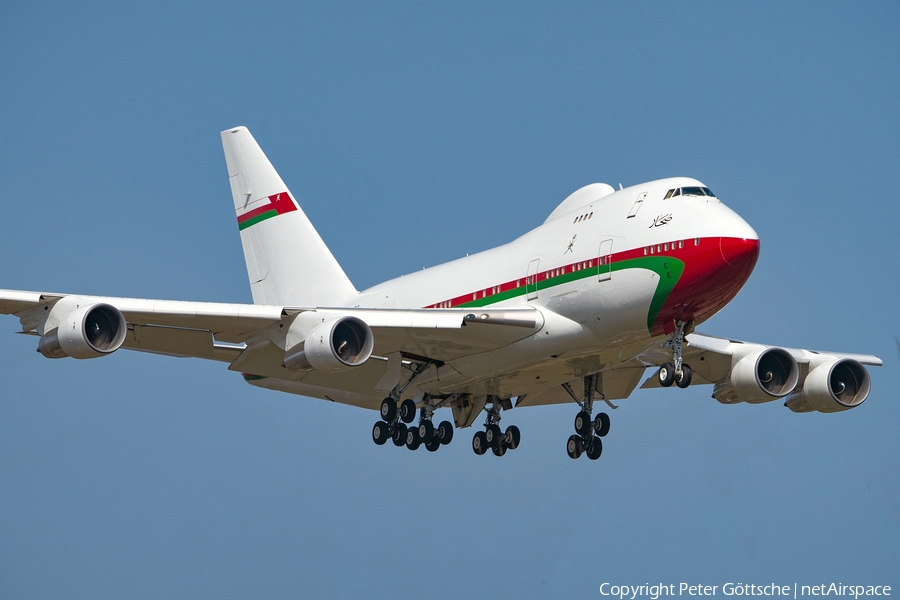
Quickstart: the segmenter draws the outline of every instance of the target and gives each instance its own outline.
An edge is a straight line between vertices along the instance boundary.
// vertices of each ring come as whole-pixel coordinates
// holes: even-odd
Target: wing
[[[760,403],[783,399],[787,407],[796,412],[835,412],[855,407],[866,399],[870,386],[869,374],[863,365],[882,366],[882,361],[877,356],[776,347],[692,333],[687,336],[683,352],[683,361],[692,370],[691,385],[714,385],[713,397],[723,404],[732,404],[740,402]],[[607,400],[627,398],[637,386],[647,367],[658,367],[672,361],[672,351],[660,344],[634,358],[597,373],[596,390]],[[566,403],[579,400],[581,392],[581,380],[569,381],[569,388],[555,385],[520,397],[515,406],[527,406]],[[663,387],[655,372],[643,382],[642,389]]]
[[[0,290],[0,314],[13,314],[19,317],[23,333],[45,337],[76,318],[82,324],[91,308],[112,307],[106,316],[111,322],[121,313],[125,331],[119,347],[180,357],[194,357],[233,362],[240,358],[243,365],[260,362],[264,356],[267,371],[283,372],[281,365],[289,338],[287,334],[301,315],[309,322],[331,322],[348,317],[361,319],[371,332],[373,340],[372,353],[377,356],[400,354],[436,362],[442,362],[499,348],[531,335],[543,326],[543,316],[534,308],[478,310],[448,309],[404,309],[314,308],[176,301],[72,295],[50,293]],[[60,354],[86,358],[108,353],[103,351],[85,356],[69,353]],[[280,353],[279,360],[272,362],[271,355]]]
[[[687,336],[683,356],[684,362],[690,365],[693,374],[691,384],[714,384],[713,397],[723,404],[732,404],[740,402],[759,403],[783,399],[787,407],[796,412],[835,412],[855,407],[865,401],[870,388],[870,376],[863,365],[882,366],[881,358],[872,355],[817,351],[771,346],[692,333]],[[638,359],[647,366],[659,366],[671,360],[671,351],[659,346],[642,354]],[[663,387],[655,373],[642,384],[641,389]]]

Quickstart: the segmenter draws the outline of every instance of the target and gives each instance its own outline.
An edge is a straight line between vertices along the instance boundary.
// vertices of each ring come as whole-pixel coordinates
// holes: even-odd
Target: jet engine
[[[713,394],[721,401],[728,403],[740,402],[757,403],[772,401],[790,394],[796,388],[799,378],[799,368],[797,362],[789,352],[780,348],[765,348],[751,353],[743,357],[733,366],[730,381],[730,390],[723,394]]]
[[[812,369],[806,378],[802,388],[793,394],[784,405],[796,412],[806,412],[817,411],[825,413],[844,411],[858,406],[867,398],[871,386],[870,377],[867,370],[857,360],[832,358]]]
[[[283,365],[291,371],[313,370],[322,371],[340,371],[363,364],[372,354],[374,347],[374,337],[370,327],[358,317],[346,316],[322,322],[314,327],[305,337],[302,342],[286,350]]]
[[[123,314],[116,308],[108,304],[100,303],[80,305],[64,298],[52,308],[44,323],[44,331],[38,345],[38,351],[47,358],[58,358],[71,357],[81,359],[94,358],[110,354],[122,346],[126,335],[126,324]]]

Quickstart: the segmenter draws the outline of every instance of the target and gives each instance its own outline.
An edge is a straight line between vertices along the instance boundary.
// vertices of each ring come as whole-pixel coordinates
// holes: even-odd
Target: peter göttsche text
[[[637,600],[641,598],[656,600],[668,596],[715,596],[720,594],[726,596],[774,596],[796,600],[801,597],[832,596],[852,597],[856,600],[864,596],[891,596],[891,587],[883,585],[847,585],[840,583],[826,583],[815,585],[800,585],[796,583],[786,585],[770,584],[762,585],[727,582],[723,584],[711,585],[681,583],[671,584],[617,585],[605,582],[600,587],[600,595],[611,596],[623,600]]]

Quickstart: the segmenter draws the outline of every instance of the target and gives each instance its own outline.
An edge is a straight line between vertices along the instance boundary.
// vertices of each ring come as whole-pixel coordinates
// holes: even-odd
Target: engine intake
[[[57,325],[42,335],[38,345],[38,351],[47,358],[60,358],[69,357],[81,359],[95,358],[109,354],[121,347],[125,339],[126,331],[126,322],[121,312],[111,305],[102,303],[71,307],[68,302],[60,301],[51,311],[46,321]]]
[[[374,348],[374,337],[370,327],[359,318],[347,316],[320,323],[305,337],[304,341],[286,351],[283,365],[288,369],[294,371],[312,370],[323,371],[340,371],[363,364],[371,355]]]
[[[766,348],[752,353],[740,359],[732,369],[731,382],[737,401],[744,401],[750,403],[762,403],[778,399],[791,393],[795,388],[799,380],[799,368],[797,362],[789,352],[780,348]]]
[[[863,403],[869,394],[871,383],[869,373],[862,364],[852,359],[835,359],[822,363],[811,370],[804,383],[803,388],[792,395],[784,405],[796,412],[806,412],[817,411],[825,413],[837,412],[851,409]]]

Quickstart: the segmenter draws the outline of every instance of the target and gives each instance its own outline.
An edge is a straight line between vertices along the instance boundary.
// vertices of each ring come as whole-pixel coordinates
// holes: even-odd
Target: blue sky
[[[637,392],[615,411],[601,461],[569,461],[564,450],[575,406],[512,410],[503,419],[522,428],[522,447],[500,459],[471,453],[469,429],[436,454],[373,445],[369,436],[376,413],[252,388],[222,365],[120,352],[100,361],[45,360],[12,317],[0,318],[0,598],[198,598],[395,597],[401,593],[442,598],[597,596],[600,583],[861,583],[900,586],[900,449],[897,404],[897,175],[900,165],[900,6],[895,3],[600,3],[312,4],[149,3],[22,4],[0,8],[0,107],[5,118],[0,153],[4,215],[0,228],[0,287],[154,298],[251,302],[218,132],[238,124],[249,127],[358,288],[509,241],[538,224],[572,191],[592,181],[631,184],[667,176],[690,175],[706,183],[761,234],[762,252],[756,271],[733,303],[699,329],[707,333],[786,346],[880,354],[886,366],[872,370],[873,392],[863,407],[837,415],[794,415],[779,404],[721,406],[705,387]]]

